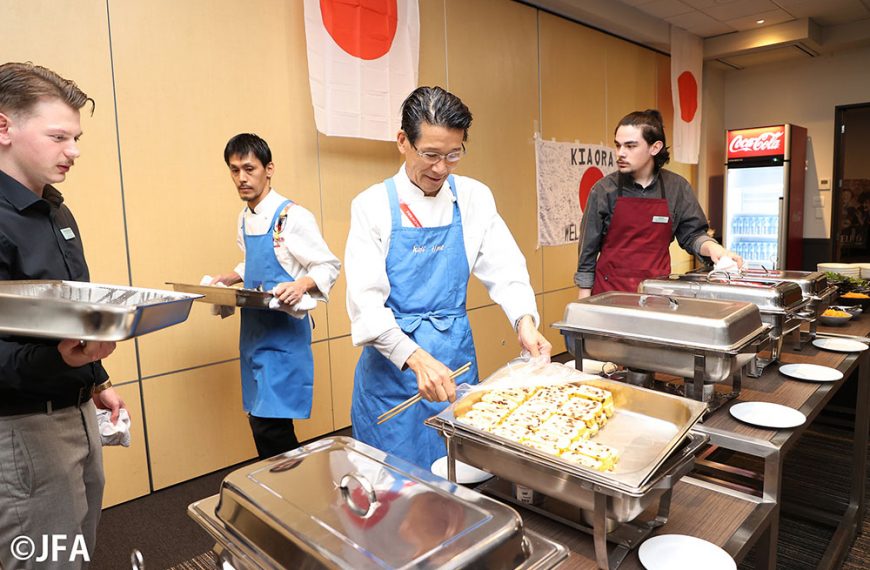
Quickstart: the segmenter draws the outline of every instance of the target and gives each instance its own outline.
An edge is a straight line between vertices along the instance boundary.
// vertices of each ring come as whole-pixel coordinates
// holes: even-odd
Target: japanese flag
[[[673,148],[675,161],[694,165],[698,163],[701,137],[701,92],[703,61],[703,44],[701,39],[697,36],[677,27],[671,26],[671,83],[674,111]]]
[[[417,86],[419,55],[419,13],[417,0],[305,0],[304,9],[310,86],[317,130],[326,135],[394,141],[400,126],[400,105]]]

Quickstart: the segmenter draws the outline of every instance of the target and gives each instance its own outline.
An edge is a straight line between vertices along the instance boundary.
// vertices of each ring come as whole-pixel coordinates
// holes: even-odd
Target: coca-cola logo
[[[770,151],[780,150],[784,134],[783,132],[766,132],[754,137],[745,137],[741,134],[738,134],[733,137],[729,145],[729,152],[734,153],[747,152]]]

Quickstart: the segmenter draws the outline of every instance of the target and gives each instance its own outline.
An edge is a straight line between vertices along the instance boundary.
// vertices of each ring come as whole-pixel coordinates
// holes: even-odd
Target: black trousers
[[[248,417],[259,458],[266,459],[299,447],[299,443],[296,437],[292,419],[278,418],[266,418],[249,415]]]

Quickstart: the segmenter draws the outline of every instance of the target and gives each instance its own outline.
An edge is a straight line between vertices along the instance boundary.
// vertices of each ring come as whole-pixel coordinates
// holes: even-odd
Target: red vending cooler
[[[750,268],[801,270],[802,264],[803,215],[807,130],[800,126],[785,124],[763,127],[727,131],[726,174],[725,180],[724,231],[725,247],[741,255]]]

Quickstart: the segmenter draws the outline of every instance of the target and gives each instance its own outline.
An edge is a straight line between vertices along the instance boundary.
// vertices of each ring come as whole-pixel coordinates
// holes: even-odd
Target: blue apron
[[[470,273],[466,255],[458,200],[454,201],[452,221],[448,226],[425,228],[403,227],[394,179],[386,179],[385,183],[389,199],[392,221],[390,244],[386,260],[386,268],[391,290],[385,305],[392,310],[399,326],[424,350],[453,370],[470,361],[473,367],[457,381],[476,384],[478,378],[477,363],[466,307],[467,284]],[[425,426],[424,420],[439,413],[447,406],[447,402],[433,403],[422,400],[383,424],[376,425],[377,416],[419,392],[417,381],[412,369],[402,371],[370,345],[363,350],[355,371],[351,416],[354,438],[428,469],[435,460],[447,454],[443,440],[435,429]],[[454,181],[451,175],[447,181],[456,196]]]
[[[256,417],[301,419],[310,418],[313,396],[313,357],[311,349],[311,328],[308,318],[297,319],[281,311],[242,308],[241,312],[240,353],[243,405],[245,411]],[[279,283],[296,280],[280,265],[274,250],[272,230],[285,207],[293,202],[287,200],[277,209],[268,232],[260,235],[249,235],[242,224],[246,250],[244,286],[252,289],[261,286],[263,291],[269,291]]]

